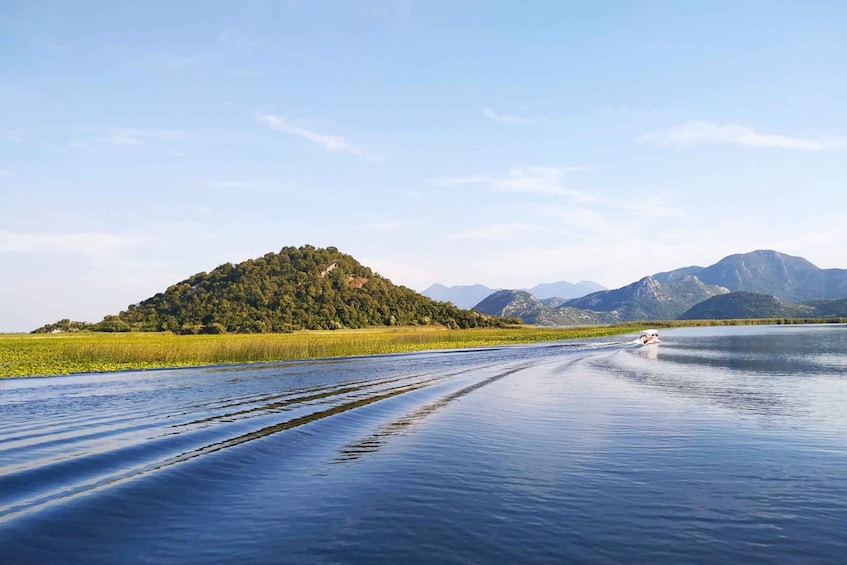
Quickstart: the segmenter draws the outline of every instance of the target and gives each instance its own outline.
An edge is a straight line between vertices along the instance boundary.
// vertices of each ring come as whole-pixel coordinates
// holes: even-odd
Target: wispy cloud
[[[182,136],[185,133],[177,130],[153,129],[113,128],[106,136],[106,140],[117,145],[134,146],[144,145],[151,140],[173,140]]]
[[[567,187],[564,183],[564,176],[573,172],[584,170],[580,167],[563,167],[515,166],[504,175],[498,176],[488,176],[476,174],[467,176],[449,178],[431,179],[429,183],[437,186],[450,187],[469,185],[482,185],[492,190],[503,192],[511,192],[553,195],[582,196],[580,192]]]
[[[567,174],[581,169],[575,167],[569,168],[559,168],[530,166],[528,167],[515,167],[510,170],[507,175],[494,180],[493,187],[498,190],[506,192],[517,192],[541,194],[579,196],[579,192],[564,186],[563,177]]]
[[[652,131],[637,138],[637,142],[682,147],[705,143],[718,143],[750,147],[792,149],[810,151],[847,147],[847,138],[832,136],[813,138],[761,133],[749,127],[735,124],[718,124],[702,121],[691,121],[668,128]]]
[[[489,108],[483,108],[482,113],[483,111],[484,116],[493,121],[511,124],[544,124],[551,125],[556,123],[556,121],[541,117],[517,116],[517,115],[501,113]]]
[[[393,231],[406,229],[414,226],[418,224],[407,220],[397,219],[391,219],[363,226],[362,229],[369,231]]]
[[[459,177],[443,178],[430,179],[428,182],[433,185],[444,187],[450,187],[468,185],[483,184],[491,182],[492,178],[490,177],[475,174],[473,175]]]
[[[231,190],[250,189],[261,188],[269,185],[270,183],[258,181],[230,180],[217,180],[215,181],[203,181],[198,183],[198,185],[203,187],[224,190]]]
[[[6,141],[17,144],[23,144],[24,140],[23,139],[18,132],[9,130],[0,130],[0,134]]]
[[[163,68],[178,70],[181,70],[192,67],[205,62],[209,59],[209,55],[206,53],[192,53],[194,54],[176,55],[171,55],[163,58],[156,62]]]
[[[481,240],[493,242],[512,242],[528,234],[537,232],[538,228],[532,224],[518,223],[497,223],[491,224],[468,227],[454,233],[444,235],[443,239],[447,241]]]
[[[322,134],[294,124],[285,118],[273,115],[261,115],[258,119],[269,128],[273,130],[297,136],[308,140],[321,146],[327,150],[345,152],[363,158],[374,158],[358,146],[349,142],[342,137],[337,135]]]
[[[0,231],[0,252],[51,252],[96,255],[112,252],[119,249],[145,247],[153,242],[154,238],[148,236],[94,232],[61,234],[18,233],[7,231]]]

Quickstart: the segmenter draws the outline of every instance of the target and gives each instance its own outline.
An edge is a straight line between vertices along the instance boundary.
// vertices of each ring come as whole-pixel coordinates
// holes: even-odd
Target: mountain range
[[[436,283],[421,292],[425,296],[440,301],[450,302],[461,308],[472,308],[490,295],[502,289],[498,288],[493,289],[481,284],[448,286]],[[593,292],[605,290],[603,286],[591,281],[582,281],[575,283],[562,281],[558,282],[539,284],[529,289],[521,289],[528,292],[537,299],[547,299],[551,298],[566,299],[580,297]]]
[[[544,325],[568,325],[577,319],[599,323],[641,320],[728,318],[817,317],[847,316],[847,269],[821,269],[804,259],[769,250],[759,250],[748,253],[731,255],[708,267],[691,266],[655,274],[618,289],[597,291],[580,297],[557,301],[532,299],[525,291],[507,290],[494,293],[476,305],[475,310],[496,316],[506,312],[529,323]]]
[[[285,247],[278,253],[272,253],[236,264],[226,263],[208,272],[198,273],[169,287],[165,290],[95,324],[88,324],[64,320],[39,328],[34,332],[71,331],[85,329],[96,331],[170,331],[181,334],[234,332],[241,333],[286,332],[302,329],[330,329],[381,326],[438,324],[453,328],[481,327],[520,323],[518,319],[508,319],[459,308],[450,303],[435,301],[408,288],[395,284],[333,247],[321,248],[306,245],[299,247]]]
[[[494,290],[478,301],[474,310],[462,309],[454,302],[434,299],[393,283],[332,246],[322,249],[307,245],[287,248],[236,264],[226,263],[208,272],[198,273],[95,324],[64,319],[34,331],[39,332],[92,330],[97,331],[171,331],[175,333],[284,332],[300,329],[359,328],[373,326],[439,324],[449,327],[490,327],[523,322],[540,325],[573,325],[600,324],[639,320],[795,317],[847,317],[847,269],[820,269],[804,259],[766,250],[729,256],[708,267],[691,266],[647,276],[622,288],[597,290],[596,282],[542,284],[528,290]],[[432,296],[446,289],[460,304],[489,289],[481,285],[448,288],[435,284],[427,290]],[[547,296],[552,293],[579,294],[575,297]]]

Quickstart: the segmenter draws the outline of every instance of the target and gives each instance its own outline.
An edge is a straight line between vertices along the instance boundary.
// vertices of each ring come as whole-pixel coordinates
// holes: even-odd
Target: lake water
[[[642,347],[625,344],[635,335],[608,340],[307,362],[0,381],[0,559],[3,563],[230,562],[319,563],[729,563],[844,563],[847,558],[847,327],[831,325],[675,329],[662,332],[662,345]]]

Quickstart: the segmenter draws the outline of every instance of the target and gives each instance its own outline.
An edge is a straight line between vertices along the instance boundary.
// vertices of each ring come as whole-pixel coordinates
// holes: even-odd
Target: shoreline
[[[750,319],[746,320],[640,321],[601,326],[554,327],[536,326],[517,326],[502,328],[449,329],[437,325],[328,330],[306,330],[281,334],[176,335],[168,332],[155,333],[137,332],[120,333],[76,332],[49,334],[0,334],[0,381],[9,378],[44,377],[77,374],[172,369],[379,355],[550,342],[612,336],[638,332],[647,327],[665,328],[703,326],[836,323],[836,319]]]
[[[0,379],[59,376],[64,375],[234,365],[407,353],[432,350],[446,350],[535,343],[609,336],[637,332],[641,325],[623,325],[617,326],[583,326],[576,328],[553,328],[534,326],[519,326],[508,328],[447,329],[441,326],[383,327],[348,330],[307,330],[285,334],[176,335],[169,333],[107,333],[79,332],[55,334],[0,334]]]

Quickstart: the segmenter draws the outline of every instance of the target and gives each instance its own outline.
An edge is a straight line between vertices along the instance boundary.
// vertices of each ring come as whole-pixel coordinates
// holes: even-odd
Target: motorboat
[[[643,345],[648,345],[657,344],[660,342],[658,330],[654,329],[647,329],[640,332],[638,337],[638,341]]]

